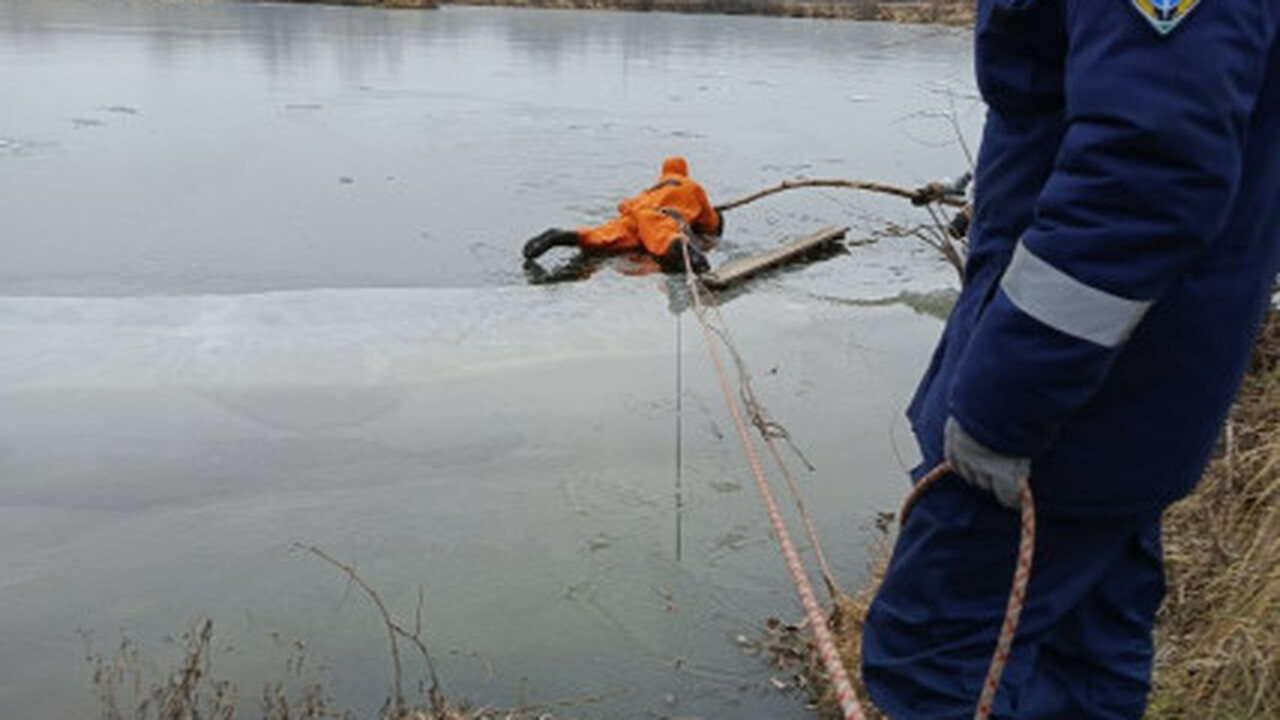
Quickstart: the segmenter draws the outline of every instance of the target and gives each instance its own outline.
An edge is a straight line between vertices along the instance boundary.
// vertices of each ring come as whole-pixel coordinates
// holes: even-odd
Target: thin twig
[[[931,243],[946,259],[956,271],[962,285],[964,280],[964,261],[960,252],[956,249],[956,245],[952,240],[947,226],[939,212],[933,205],[925,206],[934,222],[934,229],[937,239],[937,243]]]
[[[949,108],[945,115],[955,134],[958,143],[967,160],[970,172],[975,172],[976,168],[976,163],[968,143],[960,126],[955,105],[955,95],[952,88],[947,88],[946,92]]]
[[[420,585],[418,595],[418,602],[415,612],[415,625],[413,634],[406,633],[397,626],[397,631],[414,643],[423,658],[430,684],[428,695],[433,711],[440,715],[444,710],[446,703],[442,692],[434,661],[425,643],[421,638],[422,626],[422,615],[425,599],[425,589]]]
[[[303,549],[342,571],[353,582],[362,590],[375,606],[381,616],[388,633],[393,664],[394,681],[392,689],[393,693],[393,716],[398,716],[405,711],[402,677],[402,667],[396,635],[398,630],[402,634],[407,634],[397,626],[379,593],[373,588],[359,575],[354,566],[340,562],[316,546],[303,546],[297,543],[296,548]]]

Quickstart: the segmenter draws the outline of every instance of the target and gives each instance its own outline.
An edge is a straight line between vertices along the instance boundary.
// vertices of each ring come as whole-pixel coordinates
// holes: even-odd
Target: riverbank
[[[1164,541],[1169,590],[1157,624],[1157,653],[1149,717],[1174,719],[1280,717],[1280,541],[1280,313],[1272,312],[1262,331],[1252,364],[1225,429],[1219,453],[1196,492],[1166,512]]]
[[[1168,509],[1163,527],[1169,591],[1158,618],[1156,656],[1148,717],[1157,720],[1187,720],[1204,717],[1235,719],[1280,716],[1280,598],[1280,419],[1280,312],[1271,312],[1260,335],[1252,365],[1233,408],[1220,449],[1195,493]],[[887,541],[870,571],[870,579],[856,597],[842,599],[833,615],[833,627],[847,668],[859,668],[862,622],[889,555]],[[828,696],[819,703],[823,716],[836,717],[834,700]],[[816,657],[810,658],[808,674],[820,683]],[[869,708],[871,719],[884,717]],[[865,689],[858,687],[858,696],[866,699]]]
[[[612,10],[642,12],[666,12],[698,14],[747,15],[781,17],[875,21],[962,26],[972,26],[974,8],[973,3],[960,0],[280,0],[284,2],[304,4],[322,4],[414,9],[437,9],[442,4],[543,9]]]
[[[390,9],[438,9],[439,3],[435,0],[277,0],[281,2],[286,2],[300,4],[317,4],[340,5],[371,7]]]
[[[615,10],[790,17],[962,25],[972,25],[973,3],[959,0],[917,0],[907,1],[885,0],[441,0],[444,4],[562,9]]]

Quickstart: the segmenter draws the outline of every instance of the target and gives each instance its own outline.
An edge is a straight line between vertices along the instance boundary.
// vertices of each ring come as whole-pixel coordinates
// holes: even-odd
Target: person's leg
[[[1154,652],[1152,636],[1155,615],[1165,592],[1159,516],[1155,513],[1139,525],[1097,585],[1042,643],[1034,668],[1023,690],[1019,717],[1031,720],[1067,720],[1086,717],[1110,720],[1136,720],[1144,715],[1150,688],[1150,673]]]
[[[862,677],[873,702],[895,720],[971,718],[986,667],[1005,611],[999,598],[1007,597],[1018,533],[1017,517],[965,487],[956,478],[944,478],[919,500],[897,538],[889,568],[864,622]]]
[[[623,215],[598,226],[579,228],[577,232],[580,246],[586,250],[597,250],[620,251],[634,250],[642,247],[635,219],[628,215]]]
[[[527,241],[523,250],[524,257],[530,260],[535,259],[554,247],[561,246],[570,247],[577,246],[588,251],[604,250],[609,251],[623,251],[637,249],[642,247],[634,219],[628,216],[621,216],[597,226],[567,230],[556,228],[549,229]]]
[[[661,211],[652,209],[642,209],[636,211],[636,220],[639,238],[645,249],[650,255],[660,258],[666,256],[674,244],[679,244],[682,233],[681,228],[676,219]]]
[[[571,247],[579,245],[580,240],[578,232],[556,228],[551,228],[528,240],[523,247],[523,255],[528,260],[536,259],[552,248],[558,246]]]
[[[869,612],[864,629],[863,678],[874,702],[896,720],[962,718],[972,717],[1003,620],[1015,564],[1019,529],[1018,515],[997,504],[990,496],[951,476],[924,494],[900,533],[886,577]],[[1034,566],[1017,638],[1003,678],[993,714],[997,718],[1022,717],[1023,687],[1035,670],[1040,644],[1103,578],[1133,530],[1133,520],[1086,522],[1043,517],[1039,519]]]
[[[658,210],[642,210],[637,212],[637,225],[641,242],[648,253],[658,259],[664,270],[671,272],[681,272],[685,270],[684,251],[688,250],[690,265],[695,273],[701,273],[709,270],[709,264],[704,254],[691,244],[685,242],[687,236],[679,221],[666,213]]]
[[[705,255],[695,245],[682,242],[673,242],[669,247],[665,255],[658,258],[660,265],[665,273],[682,273],[686,271],[685,256],[686,251],[689,257],[689,267],[694,274],[701,274],[710,270],[710,265]]]

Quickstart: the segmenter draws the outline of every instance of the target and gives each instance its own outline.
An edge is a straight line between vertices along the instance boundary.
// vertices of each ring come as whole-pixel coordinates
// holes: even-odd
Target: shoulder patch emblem
[[[1167,35],[1179,25],[1198,5],[1201,0],[1130,0],[1133,5],[1161,35]]]

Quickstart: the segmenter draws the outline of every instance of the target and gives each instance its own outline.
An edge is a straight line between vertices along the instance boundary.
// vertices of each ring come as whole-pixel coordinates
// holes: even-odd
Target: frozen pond
[[[597,222],[624,196],[650,184],[664,155],[683,154],[715,200],[727,200],[795,176],[871,178],[909,185],[955,173],[965,159],[940,111],[953,110],[971,142],[981,114],[971,97],[968,37],[946,30],[826,21],[449,7],[433,13],[231,3],[90,3],[7,0],[0,7],[0,604],[0,716],[33,720],[96,716],[81,633],[109,651],[124,631],[157,658],[196,615],[213,617],[219,642],[215,673],[240,683],[243,709],[254,709],[263,677],[284,677],[286,652],[274,638],[304,639],[335,704],[368,717],[385,699],[390,666],[376,613],[329,567],[289,547],[310,542],[351,563],[408,619],[423,586],[425,635],[439,657],[446,693],[501,706],[603,695],[568,712],[588,717],[807,718],[801,699],[774,691],[768,665],[737,647],[770,616],[801,617],[693,319],[662,275],[632,276],[623,260],[580,282],[532,285],[517,255],[523,239],[548,226]],[[857,587],[878,512],[896,508],[914,452],[901,413],[941,326],[937,318],[901,301],[953,285],[953,272],[923,245],[900,239],[755,281],[722,307],[765,403],[817,469],[800,480],[841,583]],[[852,224],[856,238],[885,220],[920,221],[905,204],[834,191],[795,191],[732,213],[712,264],[830,224]]]

